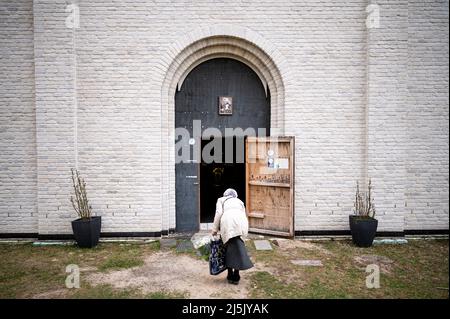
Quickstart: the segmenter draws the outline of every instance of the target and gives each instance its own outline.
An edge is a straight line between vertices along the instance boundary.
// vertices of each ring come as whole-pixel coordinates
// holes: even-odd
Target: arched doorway
[[[193,120],[200,120],[202,130],[209,127],[215,128],[225,136],[225,128],[240,128],[244,129],[252,128],[256,131],[261,128],[265,129],[266,135],[270,135],[270,91],[263,86],[260,78],[252,69],[242,62],[228,58],[216,58],[205,61],[197,66],[187,75],[180,89],[175,95],[175,127],[185,127],[193,137]],[[232,162],[224,163],[226,154],[223,152],[222,160],[206,163],[202,158],[196,163],[192,157],[190,162],[179,163],[175,165],[176,231],[194,231],[198,230],[200,222],[205,223],[212,222],[215,210],[215,201],[226,188],[232,187],[237,190],[241,199],[245,200],[245,164],[241,162],[234,156]],[[232,97],[232,114],[219,115],[219,97]],[[207,138],[201,140],[200,150],[208,144],[209,141]],[[236,147],[240,147],[241,143],[235,139],[233,143],[236,155]],[[221,144],[224,152],[227,143],[224,139]]]

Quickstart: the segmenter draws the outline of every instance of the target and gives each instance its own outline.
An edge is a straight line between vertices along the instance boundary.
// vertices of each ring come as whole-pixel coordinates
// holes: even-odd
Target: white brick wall
[[[448,1],[409,1],[408,12],[408,95],[407,104],[408,110],[406,117],[408,126],[409,138],[407,145],[407,171],[405,221],[405,229],[448,229],[449,225],[449,139],[449,88],[448,84],[449,76],[449,12]]]
[[[65,26],[66,15],[64,1],[34,1],[33,9],[34,17],[35,86],[36,90],[36,128],[37,150],[39,234],[58,233],[67,233],[71,231],[69,221],[75,217],[69,203],[70,186],[70,167],[74,166],[75,161],[74,138],[74,75],[74,58],[72,48],[72,30]]]
[[[269,37],[286,57],[295,76],[294,87],[291,91],[293,103],[286,111],[286,134],[296,135],[295,230],[348,230],[348,218],[353,206],[353,194],[357,180],[364,178],[364,134],[365,130],[364,115],[365,91],[365,49],[366,41],[365,18],[365,1],[351,1],[342,6],[338,6],[325,2],[310,1],[293,4],[290,9],[291,19],[285,27],[288,31],[280,37],[267,30],[263,37]]]
[[[408,8],[407,1],[377,1],[380,8],[380,27],[368,29],[367,68],[368,83],[367,90],[367,142],[368,146],[367,157],[367,177],[371,177],[374,187],[374,195],[380,229],[390,231],[404,231],[404,212],[405,190],[407,180],[405,166],[407,160],[406,147],[405,143],[408,139],[407,120],[407,69],[408,51],[407,40]]]
[[[103,217],[103,230],[107,232],[151,232],[174,227],[173,210],[173,184],[166,174],[174,170],[164,156],[171,109],[161,103],[163,79],[169,66],[184,46],[211,33],[214,26],[228,24],[222,34],[235,34],[259,46],[276,62],[283,80],[284,100],[280,100],[286,134],[296,136],[296,230],[348,230],[348,214],[352,211],[355,182],[373,177],[381,230],[400,231],[407,229],[448,229],[448,1],[391,1],[379,2],[381,16],[380,29],[365,29],[367,0],[351,0],[340,4],[318,0],[302,1],[152,1],[136,0],[80,1],[81,27],[74,32],[65,26],[67,0],[0,1],[0,71],[14,74],[0,79],[0,232],[38,232],[42,234],[70,233],[70,222],[75,216],[68,200],[71,191],[70,170],[77,163],[87,181],[89,195],[94,211]],[[39,227],[35,216],[39,211]]]
[[[36,152],[34,86],[33,25],[32,2],[27,0],[19,0],[17,1],[0,1],[0,8],[0,233],[37,233],[37,221],[38,223],[36,200]]]

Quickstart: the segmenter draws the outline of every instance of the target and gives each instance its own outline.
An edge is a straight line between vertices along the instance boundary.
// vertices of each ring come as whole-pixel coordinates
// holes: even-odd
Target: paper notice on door
[[[289,169],[289,159],[287,158],[275,158],[274,164],[274,168],[279,169]]]

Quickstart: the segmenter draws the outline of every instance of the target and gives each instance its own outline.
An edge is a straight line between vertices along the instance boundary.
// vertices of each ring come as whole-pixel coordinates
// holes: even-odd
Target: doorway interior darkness
[[[222,138],[221,147],[222,145],[222,157],[220,161],[209,163],[205,163],[202,158],[200,173],[200,223],[213,223],[216,206],[216,202],[217,198],[222,197],[224,191],[228,188],[232,188],[236,190],[240,199],[245,203],[245,163],[241,160],[245,158],[244,150],[245,150],[244,138],[230,137],[226,139],[233,139],[227,143],[233,143],[233,161],[226,162],[225,155],[227,142]],[[203,140],[202,141],[202,151],[204,146],[212,140]],[[238,158],[238,148],[240,153],[243,155],[242,159]]]
[[[188,74],[181,87],[175,94],[175,128],[183,128],[193,137],[193,121],[201,121],[202,131],[208,128],[216,128],[224,137],[226,128],[245,130],[251,128],[256,131],[260,128],[266,129],[266,135],[270,135],[270,91],[265,89],[258,75],[247,65],[237,60],[226,58],[214,58],[198,65]],[[215,202],[225,189],[231,187],[236,188],[241,199],[245,199],[245,165],[241,163],[215,163],[209,164],[195,159],[191,156],[191,160],[175,164],[176,232],[192,232],[198,230],[201,222],[211,222],[215,212]],[[220,97],[232,97],[232,114],[222,115],[219,111],[219,105]],[[194,145],[190,145],[185,140],[186,145],[193,153]],[[183,139],[176,137],[175,144]],[[206,145],[209,140],[205,140],[201,144]],[[222,146],[226,145],[223,140]]]

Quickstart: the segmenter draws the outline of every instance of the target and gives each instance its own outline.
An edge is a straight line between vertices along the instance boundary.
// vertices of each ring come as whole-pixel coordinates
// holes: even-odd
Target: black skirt
[[[229,239],[225,245],[226,252],[225,255],[225,261],[227,268],[231,268],[241,270],[245,270],[254,266],[250,259],[248,255],[244,241],[239,236]]]

